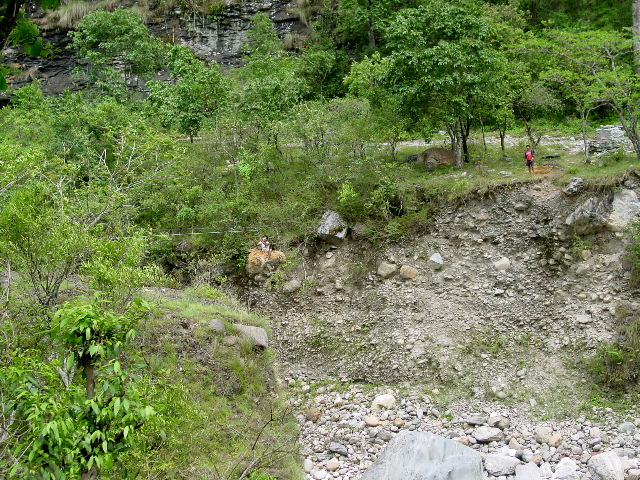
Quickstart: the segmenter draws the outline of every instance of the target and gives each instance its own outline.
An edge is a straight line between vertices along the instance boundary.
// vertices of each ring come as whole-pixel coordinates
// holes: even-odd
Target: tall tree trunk
[[[463,149],[463,128],[459,119],[450,125],[451,136],[452,142],[452,147],[454,158],[456,168],[461,168],[463,163],[463,157],[462,153]]]
[[[640,75],[640,0],[632,0],[632,12],[633,24],[632,31],[634,39],[633,40],[633,49],[635,69],[636,73]]]

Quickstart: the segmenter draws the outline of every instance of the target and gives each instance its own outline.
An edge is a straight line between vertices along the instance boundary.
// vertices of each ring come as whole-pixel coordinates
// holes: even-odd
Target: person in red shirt
[[[534,172],[534,152],[531,148],[530,145],[526,145],[526,149],[524,153],[524,155],[525,163],[528,168],[529,173],[533,174]]]

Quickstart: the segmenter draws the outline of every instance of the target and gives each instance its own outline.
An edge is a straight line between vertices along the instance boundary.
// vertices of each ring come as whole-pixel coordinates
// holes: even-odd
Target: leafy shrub
[[[635,346],[618,343],[601,343],[598,347],[594,356],[590,358],[587,364],[596,382],[599,384],[615,390],[623,391],[628,389],[632,385],[637,382],[640,377],[640,350]]]

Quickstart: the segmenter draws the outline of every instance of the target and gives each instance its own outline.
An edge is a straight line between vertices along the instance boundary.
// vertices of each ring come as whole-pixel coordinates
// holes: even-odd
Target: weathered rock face
[[[293,33],[305,34],[307,27],[290,11],[291,0],[261,0],[241,1],[225,0],[226,6],[217,15],[188,14],[178,8],[148,25],[153,33],[173,43],[186,45],[199,56],[218,63],[222,66],[238,66],[241,62],[242,45],[246,42],[251,19],[257,12],[264,12],[269,16],[280,37]],[[66,90],[78,90],[86,86],[85,82],[72,77],[72,70],[83,63],[67,48],[70,42],[66,31],[43,31],[44,39],[52,44],[56,51],[53,59],[33,58],[23,54],[21,48],[7,48],[4,52],[6,59],[22,71],[19,75],[8,79],[13,88],[18,88],[29,83],[34,79],[39,79],[43,90],[49,94],[56,94]],[[159,72],[158,80],[166,77],[166,72]],[[34,10],[34,16],[42,13]]]
[[[240,62],[243,45],[247,40],[246,32],[250,27],[251,18],[257,13],[262,12],[267,14],[281,37],[288,33],[307,31],[305,25],[292,13],[290,8],[291,0],[256,0],[239,2],[227,0],[225,9],[219,14],[215,16],[196,15],[195,17],[189,16],[180,16],[182,12],[175,12],[179,18],[168,22],[164,22],[153,27],[153,31],[165,36],[170,36],[177,42],[187,45],[197,54],[223,66],[237,66]]]

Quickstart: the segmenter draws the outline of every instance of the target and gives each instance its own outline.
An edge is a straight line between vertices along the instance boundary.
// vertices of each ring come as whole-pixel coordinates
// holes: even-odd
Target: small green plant
[[[640,284],[640,229],[637,223],[634,223],[630,229],[630,233],[631,241],[627,248],[627,258],[631,264],[631,270],[630,281],[633,287],[638,287]]]
[[[192,294],[193,296],[211,299],[212,300],[228,300],[227,295],[213,287],[205,284],[201,284],[194,288],[184,290],[186,294]]]
[[[277,477],[274,476],[265,472],[265,469],[258,469],[260,470],[255,470],[251,471],[249,475],[246,478],[249,480],[277,480]]]
[[[619,343],[601,343],[598,347],[594,356],[588,360],[587,364],[596,382],[613,390],[624,391],[637,382],[640,377],[640,350],[630,345]]]
[[[576,166],[566,167],[565,172],[566,174],[573,175],[579,172],[579,168]]]
[[[574,239],[570,248],[573,258],[580,259],[583,252],[590,249],[591,245],[589,241],[576,235]]]

